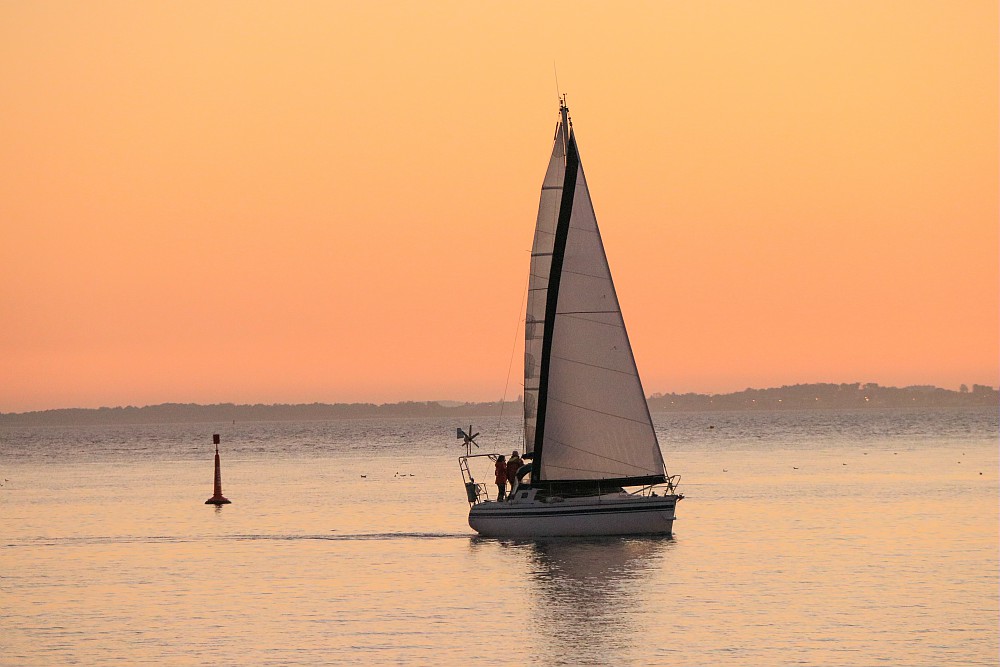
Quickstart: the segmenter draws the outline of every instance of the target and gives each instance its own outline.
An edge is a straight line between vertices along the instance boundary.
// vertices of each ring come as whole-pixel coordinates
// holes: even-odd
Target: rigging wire
[[[525,279],[525,283],[522,292],[522,299],[517,315],[513,342],[505,385],[501,401],[497,427],[497,434],[499,435],[502,422],[502,418],[506,400],[506,395],[509,385],[510,377],[517,345],[518,336],[521,326],[522,321],[520,314],[524,311],[524,307],[527,294],[530,275],[530,270]],[[522,451],[524,443],[522,439]]]

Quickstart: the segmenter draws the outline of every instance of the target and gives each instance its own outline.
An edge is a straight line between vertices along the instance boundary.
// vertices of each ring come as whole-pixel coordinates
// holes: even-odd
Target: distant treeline
[[[388,404],[356,403],[346,404],[269,404],[239,405],[230,403],[205,405],[169,403],[142,407],[123,407],[91,409],[72,408],[20,413],[0,413],[0,425],[66,425],[179,423],[271,421],[310,421],[344,419],[453,416],[457,418],[468,416],[488,416],[500,414],[500,401],[489,403],[419,402],[408,401]],[[504,414],[520,414],[522,403],[509,401],[503,404]]]
[[[60,409],[21,413],[0,413],[0,425],[9,426],[226,422],[231,421],[297,421],[407,417],[452,417],[460,421],[463,417],[509,415],[521,415],[522,405],[519,399],[503,403],[407,402],[383,404],[362,403],[342,404],[259,404],[251,405],[219,404],[207,405],[170,403],[151,406],[89,409]],[[873,383],[834,384],[823,383],[794,385],[767,389],[752,389],[726,394],[654,394],[647,399],[652,412],[692,411],[942,407],[1000,406],[998,390],[990,386],[973,385],[971,391],[964,385],[957,391],[928,386],[882,387]]]
[[[874,383],[853,383],[849,384],[816,383],[793,385],[767,389],[749,389],[739,392],[713,395],[695,394],[655,394],[647,399],[652,412],[686,411],[819,409],[933,407],[1000,406],[1000,396],[997,389],[982,385],[973,385],[971,391],[965,384],[957,391],[930,386],[884,387]]]

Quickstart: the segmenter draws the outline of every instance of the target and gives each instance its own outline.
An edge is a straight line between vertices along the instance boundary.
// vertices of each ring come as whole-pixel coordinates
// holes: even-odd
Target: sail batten
[[[564,106],[542,188],[529,276],[529,293],[525,324],[525,450],[533,453],[532,483],[577,485],[589,483],[651,484],[665,479],[665,470],[615,290],[578,152],[575,135],[568,126],[568,116]]]

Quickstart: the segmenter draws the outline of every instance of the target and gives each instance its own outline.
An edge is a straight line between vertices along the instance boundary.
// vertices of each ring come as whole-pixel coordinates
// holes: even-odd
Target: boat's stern
[[[467,500],[471,507],[481,503],[492,502],[490,498],[489,487],[486,483],[477,482],[476,477],[477,473],[481,478],[490,476],[489,468],[486,463],[495,463],[500,455],[493,453],[491,454],[468,454],[458,458]]]

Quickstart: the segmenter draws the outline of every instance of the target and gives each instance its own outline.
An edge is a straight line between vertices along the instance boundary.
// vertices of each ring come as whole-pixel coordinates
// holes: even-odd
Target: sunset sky
[[[994,1],[360,2],[6,2],[0,5],[0,412],[181,402],[268,403],[500,399],[514,352],[508,399],[520,394],[522,302],[538,196],[557,117],[557,88],[568,95],[583,162],[646,392],[722,392],[808,382],[876,382],[887,385],[998,384],[998,9]]]

